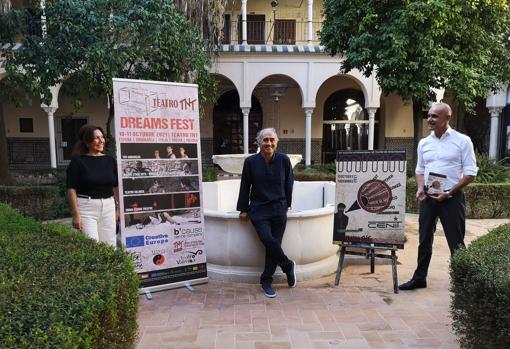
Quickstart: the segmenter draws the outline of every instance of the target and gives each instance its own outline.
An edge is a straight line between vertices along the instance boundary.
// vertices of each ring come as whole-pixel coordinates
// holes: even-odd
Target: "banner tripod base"
[[[344,259],[346,254],[351,255],[356,255],[365,256],[370,259],[371,274],[375,272],[375,257],[380,258],[391,259],[392,263],[392,273],[393,285],[394,293],[399,293],[398,286],[397,265],[397,261],[398,257],[396,255],[397,248],[393,246],[375,246],[368,244],[340,244],[341,249],[340,254],[339,261],[336,273],[335,282],[335,286],[339,285]],[[365,252],[352,251],[348,251],[347,248],[358,248],[365,249]],[[375,250],[384,251],[391,251],[390,255],[387,254],[375,253]]]
[[[191,292],[195,292],[195,288],[191,285],[203,284],[208,282],[208,277],[203,277],[201,278],[193,279],[185,281],[181,281],[167,284],[163,284],[154,286],[150,286],[144,287],[139,290],[140,294],[145,294],[148,299],[152,299],[152,292],[156,292],[183,287],[185,287]],[[148,293],[151,297],[149,298]]]
[[[152,300],[152,298],[153,298],[151,293],[150,290],[144,290],[145,295],[147,299],[148,300]]]
[[[190,292],[194,292],[197,290],[193,287],[192,287],[190,283],[186,283],[185,286]]]

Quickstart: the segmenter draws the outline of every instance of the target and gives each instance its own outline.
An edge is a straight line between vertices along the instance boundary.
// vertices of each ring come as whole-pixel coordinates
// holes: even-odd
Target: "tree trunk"
[[[114,106],[113,95],[108,95],[109,107],[109,112],[108,117],[106,123],[106,139],[107,137],[106,153],[111,156],[116,157],[115,139],[114,135],[112,135],[111,131],[112,127],[112,123],[114,120]]]
[[[416,168],[417,160],[417,149],[419,141],[422,137],[423,110],[423,105],[417,101],[413,100],[413,128],[414,132],[413,143],[413,154],[412,158],[414,167],[412,168]]]
[[[456,124],[455,122],[456,128],[456,130],[463,133],[466,133],[465,124],[466,113],[466,109],[464,105],[460,103],[457,109],[455,116]]]
[[[6,134],[5,121],[3,111],[3,107],[0,103],[0,184],[3,185],[13,184],[13,178],[10,172],[9,165],[8,147]]]

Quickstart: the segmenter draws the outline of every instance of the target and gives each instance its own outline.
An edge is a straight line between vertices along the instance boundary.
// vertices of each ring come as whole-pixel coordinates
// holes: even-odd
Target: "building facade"
[[[226,10],[223,43],[210,71],[218,81],[219,99],[215,105],[207,105],[205,115],[201,122],[202,152],[204,162],[209,162],[212,154],[246,153],[256,151],[255,133],[263,127],[275,127],[280,137],[279,150],[294,154],[302,154],[305,164],[332,162],[337,150],[375,149],[407,149],[411,155],[413,139],[412,104],[402,100],[397,94],[383,95],[374,76],[366,77],[356,70],[340,75],[341,58],[328,56],[320,45],[317,33],[322,26],[322,0],[237,0]],[[32,106],[16,107],[4,100],[0,101],[0,111],[4,117],[9,150],[9,164],[14,169],[65,166],[69,160],[78,129],[85,123],[93,123],[104,127],[108,114],[107,98],[91,99],[82,94],[80,110],[75,108],[75,97],[67,96],[65,83],[52,89],[53,99],[50,105],[42,105],[35,98]],[[491,96],[486,101],[491,114],[490,153],[494,158],[502,157],[509,145],[508,137],[510,96],[507,88]],[[0,44],[0,49],[18,50],[20,45]],[[6,76],[0,62],[0,79]]]

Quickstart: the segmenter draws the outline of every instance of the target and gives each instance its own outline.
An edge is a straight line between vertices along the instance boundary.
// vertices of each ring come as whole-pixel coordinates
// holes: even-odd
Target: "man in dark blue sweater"
[[[296,267],[295,262],[289,259],[282,250],[281,244],[287,221],[287,211],[291,206],[292,199],[293,179],[292,167],[288,156],[282,153],[276,152],[278,138],[274,128],[268,128],[260,131],[257,136],[260,152],[250,156],[245,160],[242,173],[237,209],[240,213],[239,218],[243,221],[250,219],[266,251],[265,260],[265,267],[260,280],[263,291],[267,297],[272,298],[276,296],[276,292],[272,287],[273,275],[278,264],[286,275],[289,287],[296,287]]]

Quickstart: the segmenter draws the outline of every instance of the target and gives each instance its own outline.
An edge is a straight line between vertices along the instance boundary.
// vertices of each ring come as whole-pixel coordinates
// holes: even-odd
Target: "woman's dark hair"
[[[94,131],[99,130],[104,136],[104,132],[102,128],[94,125],[86,124],[81,127],[78,133],[78,140],[74,147],[73,152],[74,155],[83,155],[87,154],[89,150],[88,146],[94,139]]]

